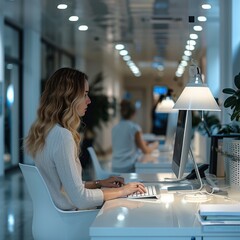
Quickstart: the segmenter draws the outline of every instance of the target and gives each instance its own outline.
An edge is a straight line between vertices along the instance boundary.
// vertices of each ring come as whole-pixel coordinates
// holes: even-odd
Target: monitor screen
[[[181,179],[185,171],[185,168],[188,160],[188,156],[190,148],[192,132],[192,118],[191,111],[181,110],[179,110],[178,115],[177,126],[175,138],[173,154],[172,169],[178,179]]]
[[[177,123],[178,115],[178,111],[173,111],[168,114],[168,120],[167,125],[166,136],[165,145],[170,147],[172,151],[175,139]]]
[[[158,96],[162,95],[166,95],[168,91],[168,87],[164,86],[156,85],[153,87],[153,95],[157,95]]]

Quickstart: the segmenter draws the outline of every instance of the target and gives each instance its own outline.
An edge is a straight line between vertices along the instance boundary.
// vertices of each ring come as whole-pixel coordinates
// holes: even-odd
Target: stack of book
[[[203,231],[214,232],[240,232],[240,204],[201,204],[199,208],[198,214],[198,218],[202,226],[203,230]]]

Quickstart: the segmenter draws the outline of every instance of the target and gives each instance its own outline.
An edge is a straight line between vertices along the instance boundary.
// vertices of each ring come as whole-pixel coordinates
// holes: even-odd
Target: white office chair
[[[89,228],[96,216],[99,210],[95,210],[67,211],[63,211],[56,207],[52,199],[45,182],[36,166],[28,165],[19,163],[20,168],[23,174],[29,192],[33,203],[33,215],[32,230],[33,236],[35,240],[45,240],[49,239],[54,240],[83,240],[90,239],[89,234]]]
[[[120,173],[112,172],[108,171],[103,169],[100,164],[97,156],[94,149],[92,148],[94,147],[88,147],[87,149],[89,153],[92,160],[94,171],[94,172],[96,179],[104,179],[109,177],[110,176],[116,175],[120,175]]]

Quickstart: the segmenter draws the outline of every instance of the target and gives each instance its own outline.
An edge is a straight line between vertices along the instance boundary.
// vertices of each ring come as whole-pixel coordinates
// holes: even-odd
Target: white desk
[[[144,154],[140,156],[138,160],[135,164],[135,169],[136,173],[161,173],[172,172],[172,160],[173,152],[171,151],[155,151],[151,154]],[[190,172],[193,168],[194,167],[192,162],[188,161],[186,168],[186,172]]]
[[[203,231],[201,226],[197,219],[196,214],[200,203],[192,202],[186,202],[190,199],[185,194],[173,193],[162,193],[160,199],[139,200],[127,199],[125,198],[107,201],[104,205],[90,228],[90,235],[92,240],[125,240],[134,239],[147,240],[151,239],[156,240],[158,239],[171,240],[235,240],[240,239],[240,227],[238,232],[226,232],[226,230],[219,230],[216,232],[209,232]],[[237,202],[233,199],[229,200],[218,197],[211,196],[207,202],[216,204],[221,203],[229,204]],[[239,193],[238,197],[234,196],[239,202]],[[145,177],[142,173],[141,178]],[[161,177],[158,174],[156,178]]]

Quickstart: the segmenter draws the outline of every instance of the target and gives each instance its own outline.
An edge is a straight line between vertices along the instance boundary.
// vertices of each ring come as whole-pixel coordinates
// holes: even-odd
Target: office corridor
[[[28,192],[22,175],[19,168],[7,173],[4,177],[0,177],[0,240],[33,240],[31,227],[32,221],[32,203]],[[92,166],[89,166],[83,173],[83,179],[87,180],[91,179],[92,175]]]

